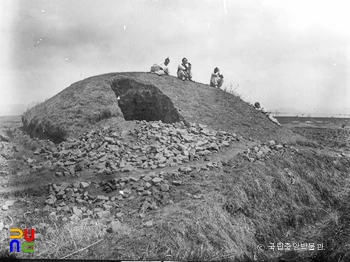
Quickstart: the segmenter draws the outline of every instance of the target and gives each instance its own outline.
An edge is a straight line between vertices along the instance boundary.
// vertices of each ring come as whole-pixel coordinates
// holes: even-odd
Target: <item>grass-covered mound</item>
[[[102,75],[91,77],[73,84],[55,96],[25,112],[22,117],[25,130],[32,135],[60,141],[70,136],[75,136],[93,126],[101,120],[120,116],[126,120],[161,120],[165,122],[175,122],[182,120],[204,124],[216,130],[222,130],[236,133],[243,136],[261,140],[274,139],[289,140],[293,133],[272,123],[262,114],[238,97],[219,89],[213,88],[208,85],[194,82],[183,81],[172,76],[160,76],[148,73],[111,73]],[[116,100],[119,95],[121,100]]]

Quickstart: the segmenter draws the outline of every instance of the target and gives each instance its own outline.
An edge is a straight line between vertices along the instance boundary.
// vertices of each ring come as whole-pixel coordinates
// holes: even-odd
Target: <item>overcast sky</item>
[[[248,102],[260,101],[267,109],[278,108],[296,108],[302,111],[318,108],[335,108],[350,107],[350,62],[350,24],[349,5],[346,1],[280,0],[200,0],[193,1],[179,0],[102,0],[0,0],[1,55],[0,70],[0,103],[15,103],[26,104],[37,101],[44,101],[75,82],[91,76],[110,72],[133,71],[149,71],[152,64],[162,62],[168,55],[170,59],[170,73],[175,76],[177,67],[183,57],[187,58],[192,65],[194,81],[207,83],[213,70],[217,65],[225,77],[226,85],[239,86],[236,90]]]

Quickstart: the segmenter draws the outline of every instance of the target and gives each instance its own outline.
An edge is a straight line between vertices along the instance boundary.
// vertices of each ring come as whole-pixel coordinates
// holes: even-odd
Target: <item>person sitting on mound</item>
[[[224,76],[220,74],[220,71],[218,67],[217,66],[214,70],[214,73],[212,73],[210,81],[210,86],[214,87],[219,88],[221,87],[224,81]]]
[[[151,68],[151,73],[154,73],[158,75],[167,75],[171,74],[169,72],[168,65],[170,62],[170,61],[169,57],[167,57],[164,62],[159,65],[158,64],[154,64]]]
[[[192,81],[192,75],[191,68],[191,64],[189,63],[188,62],[186,58],[183,58],[182,60],[182,64],[179,64],[177,74],[178,78],[182,79],[183,81],[188,80]]]
[[[256,102],[254,105],[254,107],[255,109],[260,111],[267,116],[270,120],[271,121],[278,125],[278,126],[282,126],[281,125],[276,118],[273,117],[265,108],[261,107],[259,102]]]

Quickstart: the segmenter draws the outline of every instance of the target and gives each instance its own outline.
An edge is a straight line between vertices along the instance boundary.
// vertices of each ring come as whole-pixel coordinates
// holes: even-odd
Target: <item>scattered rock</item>
[[[97,213],[98,218],[107,218],[111,216],[111,215],[110,211],[106,210],[107,211],[101,211]]]
[[[156,184],[157,183],[159,183],[163,180],[161,178],[157,177],[156,177],[152,179],[152,182]]]
[[[161,190],[164,191],[169,191],[170,187],[168,184],[161,184]]]
[[[182,185],[182,181],[175,180],[171,182],[174,184],[172,185]]]
[[[86,182],[80,182],[80,188],[84,189],[90,186],[90,184]]]
[[[107,230],[107,232],[112,233],[117,233],[122,229],[122,225],[120,221],[119,220],[115,220],[110,223],[110,226]]]
[[[268,142],[270,147],[274,147],[276,144],[277,143],[273,140],[271,140]]]
[[[278,150],[283,149],[283,145],[278,144],[278,146],[277,144],[275,148]]]
[[[150,220],[146,222],[145,221],[144,226],[148,227],[152,227],[154,223],[153,220]]]

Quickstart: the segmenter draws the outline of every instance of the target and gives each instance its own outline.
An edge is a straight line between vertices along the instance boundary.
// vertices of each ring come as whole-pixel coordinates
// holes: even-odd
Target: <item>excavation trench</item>
[[[120,96],[118,104],[124,116],[125,120],[135,120],[158,121],[160,120],[165,123],[172,123],[177,122],[183,119],[174,106],[170,98],[165,95],[154,85],[137,82],[130,79],[114,79],[111,86],[117,97]]]

